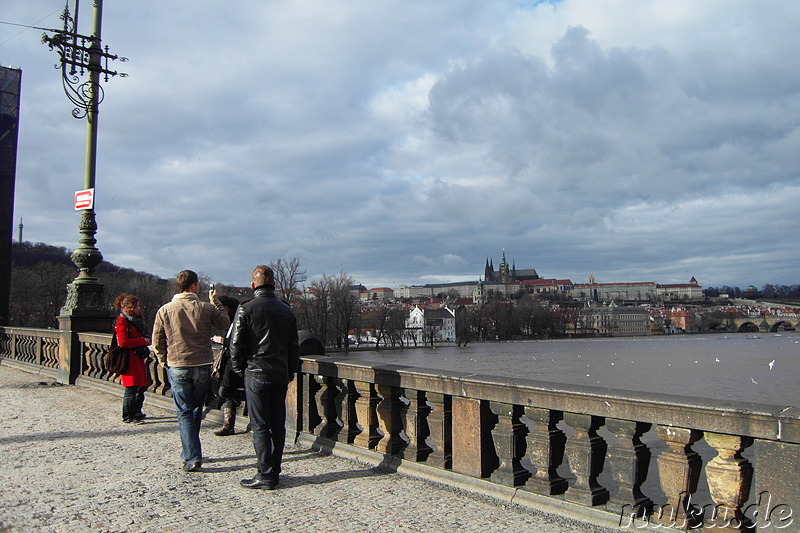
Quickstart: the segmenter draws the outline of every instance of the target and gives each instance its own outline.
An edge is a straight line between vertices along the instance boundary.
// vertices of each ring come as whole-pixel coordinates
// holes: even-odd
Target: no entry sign
[[[94,197],[94,189],[93,188],[89,189],[81,190],[75,192],[74,198],[75,206],[75,211],[80,210],[93,209]]]

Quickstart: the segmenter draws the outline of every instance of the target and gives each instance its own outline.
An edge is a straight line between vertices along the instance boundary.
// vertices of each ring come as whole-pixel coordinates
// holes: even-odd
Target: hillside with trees
[[[12,258],[9,325],[23,327],[58,328],[58,317],[67,297],[67,286],[78,275],[78,270],[70,258],[70,250],[41,243],[12,243]],[[105,286],[105,295],[111,312],[113,300],[120,292],[128,292],[138,296],[144,308],[146,321],[151,324],[159,307],[174,294],[174,283],[154,275],[125,268],[104,261],[96,268],[95,275]]]

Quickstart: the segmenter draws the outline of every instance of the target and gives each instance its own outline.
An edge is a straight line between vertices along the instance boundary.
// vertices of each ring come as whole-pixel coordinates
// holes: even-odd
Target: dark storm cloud
[[[542,275],[584,281],[590,271],[601,281],[686,281],[694,274],[703,285],[795,283],[798,256],[780,228],[796,216],[800,132],[800,46],[794,35],[800,9],[783,3],[674,2],[666,12],[659,2],[633,1],[601,6],[585,0],[522,4],[508,1],[382,2],[361,6],[341,1],[315,5],[293,1],[220,3],[180,0],[169,5],[145,0],[123,4],[105,3],[104,42],[132,61],[117,66],[131,77],[109,81],[101,115],[98,169],[98,246],[110,261],[166,276],[189,266],[222,282],[243,283],[251,265],[279,257],[298,256],[311,276],[345,270],[368,286],[477,278],[488,255],[497,261],[504,247],[519,268],[537,268]],[[77,237],[71,192],[81,187],[84,123],[73,120],[52,65],[56,57],[37,41],[39,32],[0,25],[0,62],[23,67],[23,106],[15,215],[25,217],[26,238],[74,248]],[[1,17],[12,22],[57,27],[61,5],[50,0],[12,0]]]

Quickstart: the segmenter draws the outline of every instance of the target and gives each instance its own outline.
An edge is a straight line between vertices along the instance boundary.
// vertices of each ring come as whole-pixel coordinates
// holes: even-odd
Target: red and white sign
[[[94,189],[92,188],[90,189],[76,191],[74,197],[75,207],[75,211],[80,210],[93,209],[94,199]]]

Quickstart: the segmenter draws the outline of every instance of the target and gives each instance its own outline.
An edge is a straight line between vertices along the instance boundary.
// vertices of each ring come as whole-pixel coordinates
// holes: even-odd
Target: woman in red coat
[[[141,422],[145,416],[141,410],[143,404],[145,392],[151,383],[145,362],[150,352],[148,347],[151,343],[151,339],[145,336],[146,328],[143,318],[141,305],[137,297],[123,292],[115,299],[113,306],[121,312],[115,323],[115,332],[117,343],[120,347],[129,349],[129,358],[126,372],[121,375],[121,381],[125,389],[123,399],[122,414],[123,422],[128,423]]]

